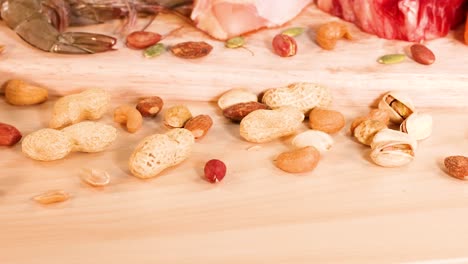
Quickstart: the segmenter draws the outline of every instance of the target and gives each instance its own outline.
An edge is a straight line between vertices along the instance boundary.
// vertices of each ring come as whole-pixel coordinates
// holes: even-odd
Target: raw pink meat
[[[371,33],[383,38],[405,40],[419,42],[417,41],[432,39],[445,36],[451,28],[461,22],[466,11],[467,0],[316,0],[317,5],[320,9],[354,23],[366,32]]]
[[[312,2],[312,0],[195,0],[193,10],[191,16],[198,28],[206,32],[215,38],[223,40],[251,31],[266,27],[278,26],[287,22],[299,14],[303,8]]]

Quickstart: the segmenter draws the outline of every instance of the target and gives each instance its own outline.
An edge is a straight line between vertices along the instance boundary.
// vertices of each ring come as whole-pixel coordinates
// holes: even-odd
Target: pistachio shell
[[[402,123],[400,127],[400,131],[409,134],[413,139],[418,140],[422,140],[427,138],[431,135],[432,131],[432,127],[433,123],[432,116],[428,114],[413,113]]]
[[[400,107],[404,107],[404,110],[410,113],[407,113],[408,116],[414,112],[415,108],[411,99],[406,95],[402,93],[396,92],[390,92],[386,94],[385,94],[380,101],[378,107],[380,109],[389,111],[390,115],[390,120],[395,123],[399,124],[403,122],[404,118],[398,113],[395,110],[390,104],[394,101],[396,100],[396,102]]]
[[[314,147],[322,153],[330,150],[334,142],[332,137],[328,134],[324,132],[316,130],[309,130],[296,135],[292,141],[292,145],[297,148],[301,148],[305,147],[310,146]]]
[[[371,149],[375,149],[377,145],[387,142],[394,142],[397,144],[409,144],[413,150],[416,150],[417,146],[417,141],[413,138],[411,137],[407,134],[399,131],[386,128],[380,131],[374,136],[371,145]]]
[[[381,142],[375,145],[370,155],[371,159],[378,165],[385,167],[398,167],[403,166],[411,162],[414,158],[414,151],[410,144],[406,144],[396,141],[391,141],[389,142]]]

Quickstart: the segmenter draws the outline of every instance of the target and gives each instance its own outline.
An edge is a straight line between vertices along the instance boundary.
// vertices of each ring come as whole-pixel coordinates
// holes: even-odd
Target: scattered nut
[[[306,114],[315,107],[326,107],[331,103],[332,99],[331,94],[328,89],[328,88],[311,83],[292,83],[286,87],[270,89],[264,93],[262,100],[266,105],[272,109],[274,109],[285,106],[291,106],[299,108]]]
[[[0,54],[5,50],[5,46],[4,45],[0,45]]]
[[[171,107],[165,111],[164,116],[164,123],[167,127],[172,128],[180,128],[184,127],[185,123],[192,118],[192,115],[190,111],[186,106],[182,105],[179,105]]]
[[[225,176],[226,172],[226,165],[221,161],[217,159],[213,159],[208,161],[205,165],[204,169],[204,173],[205,177],[209,182],[214,183],[220,182]]]
[[[184,161],[190,155],[194,141],[194,136],[189,130],[181,128],[177,128],[171,130],[165,134],[157,134],[144,138],[137,146],[130,158],[129,163],[129,168],[132,174],[137,177],[143,179],[155,177],[166,168],[174,166]]]
[[[370,155],[371,159],[378,165],[385,167],[396,167],[403,166],[409,163],[414,160],[415,155],[415,151],[417,147],[417,142],[408,135],[399,131],[388,129],[383,129],[375,135],[371,144],[372,151]]]
[[[61,131],[73,140],[73,144],[72,151],[90,153],[100,152],[103,151],[115,141],[117,137],[117,130],[112,126],[90,121],[84,121],[65,128]]]
[[[7,124],[1,123],[0,124],[0,146],[12,146],[19,142],[21,140],[22,136],[22,135],[18,129],[17,129],[13,126]]]
[[[389,92],[383,96],[378,106],[379,109],[388,111],[390,115],[390,120],[396,124],[400,124],[408,117],[413,113],[415,109],[411,99],[405,95],[401,93],[393,92]]]
[[[140,112],[142,116],[147,117],[154,117],[160,112],[163,107],[163,101],[160,97],[156,96],[152,96],[152,97],[145,98],[139,101],[136,107],[136,109]]]
[[[228,107],[223,110],[223,115],[227,118],[235,122],[239,122],[246,116],[252,112],[258,110],[263,109],[267,109],[268,107],[264,104],[258,102],[252,101],[251,102],[241,103],[236,104]]]
[[[209,44],[203,41],[199,42],[188,41],[171,46],[170,49],[173,54],[178,57],[186,59],[193,59],[200,58],[206,56],[212,51],[213,47]]]
[[[293,134],[301,126],[304,119],[304,114],[299,109],[292,107],[283,107],[275,110],[256,110],[247,115],[240,123],[240,135],[249,142],[260,143],[268,142],[281,137]]]
[[[426,114],[412,113],[408,118],[404,120],[400,127],[400,131],[408,134],[416,140],[422,140],[428,138],[432,133],[432,123],[433,125],[432,115]]]
[[[291,173],[301,173],[311,171],[316,167],[320,159],[320,152],[312,146],[308,146],[302,148],[282,153],[276,158],[275,165],[280,169],[286,172]]]
[[[21,80],[14,79],[7,82],[5,89],[5,95],[6,101],[10,104],[14,105],[21,106],[33,105],[45,102],[48,97],[48,93],[47,89],[29,84]]]
[[[429,65],[434,63],[435,61],[435,56],[433,52],[428,48],[424,45],[420,44],[413,44],[410,49],[412,58],[417,62],[424,65]]]
[[[114,114],[114,121],[118,123],[126,126],[128,132],[133,133],[137,132],[142,126],[143,119],[141,113],[134,107],[130,105],[122,105],[115,109]]]
[[[449,174],[450,175],[456,178],[463,180],[468,180],[468,157],[462,156],[450,156],[446,158],[445,157],[444,164]]]
[[[44,161],[49,161],[58,160],[63,158],[73,151],[88,152],[98,152],[102,151],[112,143],[116,138],[116,130],[111,126],[88,121],[76,124],[66,128],[63,131],[47,128],[39,130],[28,135],[22,140],[22,150],[25,155],[35,160]]]
[[[102,187],[108,185],[110,182],[110,177],[108,173],[106,171],[97,169],[83,169],[80,175],[80,179],[87,184],[94,187]]]
[[[316,41],[319,46],[326,50],[333,50],[335,47],[338,40],[342,38],[350,39],[352,38],[347,28],[344,24],[337,22],[329,22],[320,26],[317,31],[316,37]]]
[[[387,126],[383,123],[377,120],[376,120],[369,119],[364,121],[357,126],[354,131],[354,135],[359,142],[365,145],[370,145],[372,142],[373,138],[377,132],[378,133],[381,130],[387,128]]]
[[[88,89],[83,92],[62,97],[54,104],[53,117],[48,127],[57,129],[86,120],[96,120],[101,118],[107,111],[110,99],[110,95],[103,89]]]
[[[405,61],[406,57],[406,55],[405,54],[401,54],[395,53],[397,54],[390,54],[384,55],[378,58],[377,61],[378,63],[387,65],[392,64],[397,64],[402,62]]]
[[[340,112],[332,110],[324,109],[325,108],[316,107],[310,112],[309,117],[309,124],[312,129],[319,130],[331,134],[339,132],[345,125],[345,120],[344,116]]]
[[[311,146],[315,148],[322,153],[330,150],[334,142],[332,137],[328,134],[324,132],[316,130],[309,130],[296,135],[292,141],[292,145],[297,148],[302,148],[307,146]]]
[[[257,102],[258,100],[257,95],[251,92],[246,89],[240,88],[235,88],[237,89],[232,89],[224,93],[218,100],[218,106],[223,110],[233,105],[241,103],[253,102]]]
[[[282,34],[278,34],[273,38],[272,43],[273,51],[278,55],[281,57],[289,57],[294,56],[297,52],[297,44],[294,38],[288,35]]]
[[[369,114],[365,116],[356,118],[352,123],[350,127],[351,136],[352,135],[354,135],[354,131],[356,127],[364,121],[369,120],[376,120],[381,122],[387,126],[389,126],[388,125],[390,121],[390,116],[388,111],[379,109],[372,109]]]
[[[213,122],[210,116],[208,115],[198,115],[185,123],[184,128],[192,132],[193,136],[197,139],[204,137],[213,124]]]
[[[69,194],[62,190],[51,190],[36,196],[32,199],[39,203],[45,205],[49,204],[62,202],[67,200],[71,197],[70,196]]]

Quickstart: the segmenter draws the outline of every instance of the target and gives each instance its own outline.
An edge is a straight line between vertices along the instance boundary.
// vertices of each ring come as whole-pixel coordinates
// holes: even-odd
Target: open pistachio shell
[[[398,167],[403,166],[409,163],[414,160],[414,150],[410,144],[404,142],[393,141],[389,142],[381,142],[375,145],[370,155],[371,159],[378,165],[385,167]]]
[[[406,95],[402,93],[396,92],[389,92],[383,96],[379,103],[378,108],[380,109],[389,111],[390,115],[390,120],[394,123],[400,124],[416,110],[411,99]]]
[[[407,134],[399,131],[386,128],[380,131],[376,134],[375,135],[372,140],[371,147],[372,149],[376,148],[376,146],[384,142],[398,142],[411,145],[412,150],[416,150],[417,148],[417,141],[413,138]]]
[[[400,126],[400,131],[406,133],[416,140],[422,140],[427,138],[431,135],[432,131],[433,121],[432,116],[428,114],[413,113],[413,114],[403,121],[403,122]]]

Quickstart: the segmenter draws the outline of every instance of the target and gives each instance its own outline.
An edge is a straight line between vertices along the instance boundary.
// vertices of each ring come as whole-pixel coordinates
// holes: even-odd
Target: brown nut
[[[312,129],[319,130],[331,134],[339,132],[345,125],[345,120],[344,116],[340,112],[332,110],[321,108],[314,108],[309,115],[309,124]]]
[[[21,80],[14,79],[8,82],[5,87],[5,95],[6,101],[10,104],[14,105],[21,106],[33,105],[41,103],[47,100],[48,96],[48,92],[47,89],[29,84]]]
[[[354,131],[354,135],[359,142],[365,145],[366,145],[370,146],[375,135],[376,134],[381,130],[387,128],[387,126],[383,123],[377,120],[376,120],[369,119],[364,121],[356,127]]]
[[[190,111],[186,106],[182,105],[177,105],[172,107],[171,107],[165,111],[164,116],[164,123],[167,127],[172,128],[180,128],[184,127],[185,123],[192,118],[192,115]]]
[[[7,124],[1,123],[0,124],[0,146],[12,146],[19,142],[21,140],[22,136],[19,130],[12,126]]]
[[[446,158],[445,157],[444,164],[449,174],[450,175],[456,178],[463,180],[468,180],[468,157],[462,156],[451,156]]]
[[[134,133],[140,129],[143,121],[142,116],[138,110],[137,111],[135,107],[128,105],[123,105],[115,109],[114,114],[114,121],[120,124],[125,124],[127,128],[127,132]]]
[[[156,96],[152,96],[152,97],[145,98],[139,101],[136,107],[136,109],[140,112],[142,116],[147,117],[154,117],[160,112],[163,107],[163,101],[160,97]]]
[[[252,101],[253,102],[240,103],[230,106],[223,110],[223,115],[227,118],[231,120],[236,122],[240,122],[243,118],[253,111],[263,109],[268,109],[267,105],[258,102]]]
[[[208,115],[198,115],[185,123],[184,128],[192,132],[193,135],[195,139],[199,139],[205,136],[211,127],[213,123],[212,118]]]
[[[311,146],[305,147],[282,153],[276,158],[275,165],[282,170],[286,172],[293,173],[301,173],[311,171],[316,167],[320,159],[320,152],[315,148]]]
[[[413,44],[410,49],[412,57],[415,61],[421,64],[425,65],[429,65],[434,63],[435,61],[435,56],[433,52],[428,48],[424,45],[420,44]]]

